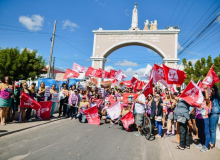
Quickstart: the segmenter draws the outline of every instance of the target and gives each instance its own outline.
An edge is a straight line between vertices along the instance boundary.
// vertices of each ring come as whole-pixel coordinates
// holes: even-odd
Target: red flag
[[[114,79],[117,73],[117,71],[112,69],[111,68],[110,73],[108,78]]]
[[[134,124],[134,117],[132,112],[130,111],[122,117],[121,118],[120,120],[122,121],[124,128],[128,131],[130,131],[129,126],[129,125]]]
[[[213,67],[215,65],[212,65],[212,66],[207,74],[205,78],[202,82],[204,84],[210,87],[210,88],[217,82],[219,82],[219,80],[218,76],[214,70]]]
[[[132,93],[123,93],[123,103],[126,104],[124,103],[129,103],[128,97],[132,95],[134,100],[135,99],[138,97],[138,94]]]
[[[162,67],[158,65],[154,64],[154,70],[160,75],[162,79],[165,79],[164,71],[163,67]]]
[[[22,91],[20,92],[21,96],[20,103],[20,108],[31,108],[35,110],[37,110],[41,107],[40,104],[31,97],[24,92]]]
[[[42,106],[36,111],[37,113],[38,116],[39,114],[39,118],[42,119],[50,119],[50,115],[52,103],[52,101],[42,101],[38,103]]]
[[[160,74],[154,69],[154,66],[152,69],[150,78],[153,78],[153,83],[157,83],[159,81],[164,80]]]
[[[137,78],[137,81],[134,87],[134,92],[136,93],[138,91],[136,90],[139,85],[139,81],[140,82]]]
[[[72,69],[72,70],[77,72],[80,73],[84,73],[86,69],[86,68],[81,66],[78,64],[74,63]]]
[[[182,85],[186,77],[186,76],[185,72],[177,69],[173,69],[168,67],[163,64],[165,78],[167,82],[167,84],[177,84]]]
[[[83,111],[86,117],[89,124],[101,125],[100,124],[100,119],[98,113],[97,107],[94,107],[87,109]]]
[[[90,66],[87,71],[85,75],[85,76],[94,77],[100,77],[101,75],[101,71],[98,69],[94,69],[94,68]]]
[[[149,94],[153,94],[153,79],[152,77],[146,86],[145,84],[145,87],[143,89],[143,93],[145,96],[146,98],[148,95]]]
[[[200,88],[191,80],[183,92],[179,97],[180,98],[181,98],[186,101],[186,102],[192,106],[196,107],[200,107],[200,104],[203,102],[204,98],[202,94],[202,92]]]
[[[132,88],[133,86],[130,80],[128,81],[122,81],[123,85],[127,86],[128,88]]]
[[[132,77],[131,82],[133,85],[137,85],[136,84],[138,81],[138,79],[134,77]]]
[[[78,78],[80,74],[74,71],[69,69],[68,67],[66,71],[63,79],[66,79],[74,77],[74,78]]]
[[[100,68],[99,69],[99,70],[101,73],[99,78],[108,78],[110,73]]]
[[[97,108],[99,108],[101,103],[102,103],[103,100],[101,99],[94,99],[94,101],[97,105]]]

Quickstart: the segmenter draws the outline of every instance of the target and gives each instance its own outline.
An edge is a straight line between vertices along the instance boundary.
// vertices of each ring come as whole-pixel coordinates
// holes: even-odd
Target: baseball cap
[[[83,96],[82,99],[86,99],[86,96]]]

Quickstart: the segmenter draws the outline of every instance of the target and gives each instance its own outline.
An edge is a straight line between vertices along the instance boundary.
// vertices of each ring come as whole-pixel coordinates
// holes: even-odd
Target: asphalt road
[[[76,120],[63,119],[26,130],[1,137],[0,140],[0,160],[18,160],[22,159],[27,160],[54,160],[52,159],[61,160],[71,159],[74,160],[141,160],[145,159],[150,160],[167,159],[165,160],[173,159],[172,154],[169,150],[169,146],[166,144],[164,139],[157,139],[153,141],[148,141],[143,137],[136,137],[133,132],[122,131],[119,126],[116,125],[109,129],[109,124],[104,124],[99,126],[95,125],[83,124]]]

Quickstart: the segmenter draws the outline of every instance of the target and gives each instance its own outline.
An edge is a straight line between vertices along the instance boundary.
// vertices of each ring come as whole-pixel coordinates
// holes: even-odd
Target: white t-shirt
[[[139,102],[143,103],[144,104],[136,103],[135,104],[134,113],[144,113],[145,111],[145,107],[146,99],[144,95],[145,94],[140,94],[137,98]]]

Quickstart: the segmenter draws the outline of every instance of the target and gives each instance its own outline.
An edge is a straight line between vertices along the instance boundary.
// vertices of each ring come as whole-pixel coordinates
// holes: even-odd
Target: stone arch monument
[[[111,53],[120,48],[127,46],[134,45],[143,46],[151,49],[157,53],[163,58],[163,62],[167,65],[175,68],[177,63],[180,60],[177,58],[178,42],[178,35],[180,30],[170,27],[167,29],[161,30],[157,30],[157,21],[151,22],[151,24],[147,23],[143,23],[145,24],[144,30],[140,30],[138,27],[137,3],[135,6],[133,12],[131,28],[128,30],[104,30],[101,28],[98,30],[93,31],[94,35],[93,54],[91,58],[92,62],[92,67],[96,68],[96,69],[100,68],[104,69],[106,59]],[[145,21],[148,22],[148,20]],[[150,30],[149,28],[150,25]],[[147,55],[146,58],[147,60]]]

